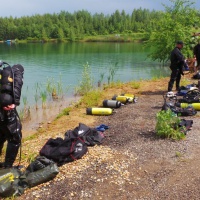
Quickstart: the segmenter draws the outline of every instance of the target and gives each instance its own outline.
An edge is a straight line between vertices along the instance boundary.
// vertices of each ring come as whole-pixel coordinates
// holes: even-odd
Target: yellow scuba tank
[[[128,103],[129,99],[128,97],[124,96],[118,96],[116,95],[112,97],[112,100],[116,100],[124,104]]]
[[[133,97],[129,97],[125,96],[128,98],[128,102],[131,103],[135,102],[134,101],[134,98]]]
[[[86,108],[86,114],[91,115],[111,115],[113,113],[113,109],[109,108]]]
[[[121,102],[122,103],[126,104],[127,103],[133,103],[134,101],[134,97],[127,96],[117,95],[119,96],[115,95],[112,99],[112,100],[116,100]]]
[[[192,106],[196,111],[200,111],[200,103],[181,103],[180,106],[182,108],[187,108],[188,106]]]
[[[130,99],[129,100],[128,102],[132,103],[136,103],[138,98],[133,94],[128,93],[124,93],[122,94],[121,95],[121,96],[125,96]]]
[[[134,98],[136,96],[134,94],[124,93],[120,95],[123,96],[130,97]]]

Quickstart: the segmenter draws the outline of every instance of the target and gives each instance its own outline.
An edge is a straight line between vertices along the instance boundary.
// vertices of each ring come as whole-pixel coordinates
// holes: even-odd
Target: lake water
[[[74,87],[78,85],[82,75],[83,67],[87,62],[90,65],[95,86],[100,79],[100,74],[104,74],[104,78],[103,82],[107,83],[109,74],[109,68],[115,68],[114,80],[126,82],[133,80],[148,79],[161,76],[169,76],[169,72],[168,67],[162,67],[160,63],[151,60],[146,56],[150,53],[150,49],[146,48],[140,43],[69,43],[19,44],[13,44],[9,45],[5,43],[0,45],[0,60],[7,62],[11,65],[19,63],[25,68],[24,80],[24,84],[22,92],[21,108],[23,105],[23,99],[27,97],[27,101],[30,106],[35,104],[36,85],[39,85],[45,89],[48,80],[55,82],[61,82],[65,92],[66,87],[66,94],[70,97],[72,97],[74,92]]]

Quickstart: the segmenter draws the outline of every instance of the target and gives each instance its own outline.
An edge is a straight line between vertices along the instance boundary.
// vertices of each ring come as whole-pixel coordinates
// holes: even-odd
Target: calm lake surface
[[[48,80],[55,82],[53,83],[61,82],[64,94],[67,98],[66,102],[62,100],[60,103],[56,102],[46,109],[35,110],[31,114],[31,119],[27,125],[22,127],[25,129],[33,127],[44,119],[49,120],[54,117],[76,97],[73,97],[75,85],[77,86],[82,77],[83,67],[87,62],[90,65],[94,82],[96,86],[102,74],[104,74],[104,78],[102,82],[107,83],[110,73],[108,69],[115,68],[114,81],[119,81],[126,82],[134,80],[146,79],[150,79],[154,77],[169,76],[169,67],[162,67],[160,63],[152,61],[146,56],[150,53],[150,49],[144,48],[142,44],[138,43],[69,43],[21,44],[13,44],[9,45],[5,43],[0,45],[0,60],[4,61],[12,65],[20,63],[25,68],[24,81],[20,106],[18,107],[18,111],[23,111],[26,101],[29,107],[35,107],[36,103],[35,97],[38,84],[41,90],[45,90]],[[41,97],[38,102],[41,106]]]

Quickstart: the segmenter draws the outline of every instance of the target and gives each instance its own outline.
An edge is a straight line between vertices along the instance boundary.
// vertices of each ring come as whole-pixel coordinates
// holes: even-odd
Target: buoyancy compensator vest
[[[16,104],[18,106],[20,103],[21,92],[23,84],[23,79],[24,69],[22,65],[18,64],[17,65],[13,65],[12,67],[12,71],[14,76],[13,90],[14,98],[14,104]]]
[[[23,83],[23,77],[24,69],[20,64],[16,64],[18,65],[8,66],[4,67],[1,71],[0,69],[0,105],[3,107],[8,105],[13,104],[19,105],[20,103],[21,91]]]

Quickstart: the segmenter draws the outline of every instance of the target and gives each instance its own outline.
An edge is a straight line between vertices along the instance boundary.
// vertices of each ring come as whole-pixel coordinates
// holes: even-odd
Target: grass
[[[59,80],[57,81],[53,80],[55,79],[51,77],[49,78],[47,78],[46,87],[47,94],[54,99],[62,99],[64,95],[64,91],[65,92],[63,88],[62,77],[60,73],[59,78]],[[66,88],[66,92],[69,88],[69,87],[68,85]]]
[[[152,81],[156,81],[161,79],[165,77],[162,75],[158,75],[151,78]]]
[[[110,82],[109,84],[105,84],[103,85],[103,89],[114,88],[122,88],[124,84],[124,83],[119,80],[115,82]]]
[[[44,108],[45,110],[46,106],[47,96],[47,92],[45,91],[41,91],[40,94],[42,101],[42,108]]]
[[[131,81],[130,84],[133,89],[139,89],[141,85],[140,86],[140,82],[136,81]]]
[[[83,65],[83,68],[81,80],[79,80],[79,83],[77,87],[75,87],[75,92],[76,96],[77,94],[79,95],[83,95],[94,89],[93,80],[93,78],[91,74],[91,69],[89,64],[87,61],[87,63]]]
[[[191,82],[191,81],[186,78],[182,78],[180,84],[182,86],[186,86],[192,83]]]
[[[39,83],[36,83],[35,86],[35,92],[34,97],[35,101],[35,105],[36,111],[38,108],[38,102],[40,97],[39,96],[38,91],[40,88],[40,87]]]
[[[64,109],[63,108],[62,112],[57,115],[56,119],[58,119],[65,115],[69,115],[70,112],[72,108],[70,107],[68,107]]]
[[[177,151],[175,152],[175,156],[180,158],[182,156],[181,152]]]
[[[99,102],[101,98],[102,92],[99,90],[94,90],[92,91],[91,91],[85,94],[81,99],[79,103],[79,104],[87,107],[98,106],[99,104]]]
[[[26,108],[28,103],[27,96],[22,96],[23,103],[25,108]]]
[[[129,32],[131,33],[116,34],[102,35],[88,36],[84,37],[83,41],[88,42],[130,42],[137,41],[146,40],[147,36],[147,34],[145,33],[133,33]]]

